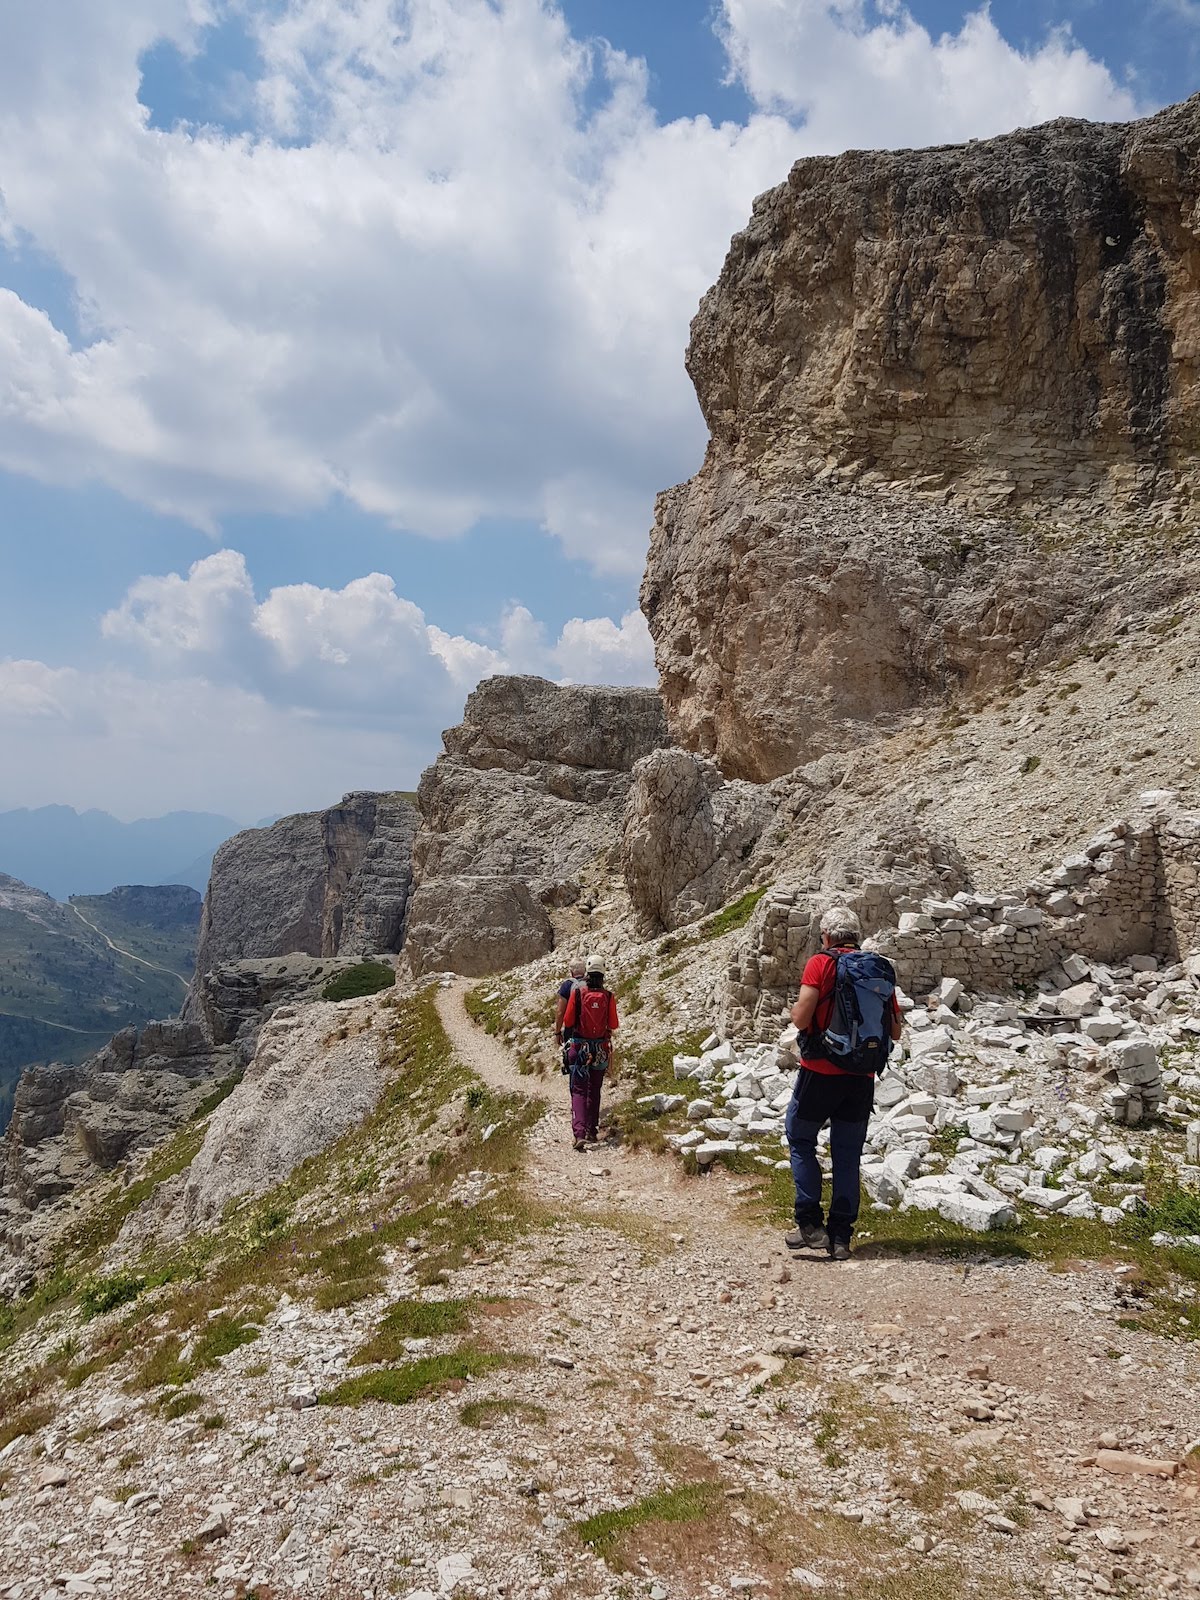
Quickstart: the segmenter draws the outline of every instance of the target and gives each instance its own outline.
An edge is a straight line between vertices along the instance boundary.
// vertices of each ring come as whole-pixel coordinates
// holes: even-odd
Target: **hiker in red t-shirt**
[[[837,906],[824,913],[821,922],[822,950],[809,959],[802,973],[800,995],[790,1015],[801,1036],[801,1064],[785,1121],[795,1193],[796,1229],[785,1236],[789,1248],[827,1249],[834,1260],[846,1260],[859,1207],[861,1157],[873,1104],[875,1077],[869,1072],[850,1072],[819,1056],[805,1055],[805,1036],[809,1029],[819,1032],[829,1025],[833,1006],[837,964],[828,953],[858,950],[862,927],[854,911]],[[822,1207],[822,1176],[816,1153],[817,1135],[827,1121],[830,1126],[832,1193],[827,1228]],[[901,1037],[900,1007],[892,996],[891,1039]]]
[[[584,986],[575,988],[568,997],[562,1021],[562,1032],[568,1043],[573,1140],[575,1149],[581,1151],[598,1139],[601,1097],[605,1074],[612,1062],[612,1034],[619,1025],[615,996],[606,988],[600,958],[591,955],[588,959]]]

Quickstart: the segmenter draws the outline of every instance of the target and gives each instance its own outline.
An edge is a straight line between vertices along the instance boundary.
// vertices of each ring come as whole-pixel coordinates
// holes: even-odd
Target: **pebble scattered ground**
[[[459,984],[441,992],[438,1006],[455,1050],[488,1085],[548,1102],[529,1139],[525,1185],[558,1220],[475,1259],[436,1289],[415,1286],[422,1241],[392,1253],[384,1294],[335,1312],[283,1297],[255,1342],[234,1351],[201,1381],[203,1408],[171,1421],[108,1372],[86,1381],[32,1445],[18,1438],[0,1459],[0,1593],[12,1600],[68,1595],[271,1597],[612,1597],[690,1600],[719,1595],[884,1597],[1120,1594],[1156,1596],[1200,1591],[1200,1476],[1188,1455],[1200,1432],[1196,1347],[1119,1326],[1127,1284],[1103,1262],[1056,1272],[1026,1261],[887,1257],[867,1242],[849,1265],[787,1254],[777,1230],[748,1211],[750,1184],[729,1172],[688,1179],[675,1161],[615,1148],[570,1149],[562,1080],[518,1078],[509,1051],[468,1022]],[[399,1297],[470,1300],[480,1347],[527,1357],[403,1406],[311,1404],[350,1371],[349,1357]],[[649,1519],[614,1533],[586,1520],[691,1485],[705,1514],[679,1523]],[[456,1338],[410,1340],[414,1356],[451,1350]]]

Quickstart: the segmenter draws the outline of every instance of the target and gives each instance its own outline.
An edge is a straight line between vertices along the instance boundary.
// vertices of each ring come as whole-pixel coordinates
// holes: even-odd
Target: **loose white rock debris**
[[[958,979],[946,979],[920,1004],[901,994],[906,1036],[876,1088],[876,1106],[864,1152],[863,1184],[876,1208],[926,1209],[976,1231],[1005,1228],[1025,1216],[1051,1214],[1115,1224],[1146,1205],[1146,1146],[1153,1137],[1181,1183],[1200,1184],[1200,965],[1191,961],[1162,968],[1153,956],[1135,956],[1124,966],[1106,965],[1074,954],[1043,978],[1025,999],[968,992]],[[662,1093],[642,1098],[655,1115],[670,1116],[684,1108],[688,1128],[667,1134],[669,1143],[705,1168],[726,1155],[748,1153],[763,1165],[788,1166],[784,1122],[797,1064],[794,1027],[769,1044],[710,1041],[701,1056],[675,1056],[675,1077],[695,1095]]]

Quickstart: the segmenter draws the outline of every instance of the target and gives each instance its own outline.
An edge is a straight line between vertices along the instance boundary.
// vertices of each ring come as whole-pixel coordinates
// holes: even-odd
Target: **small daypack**
[[[843,951],[824,951],[835,963],[832,1011],[824,1030],[811,1030],[804,1053],[825,1060],[847,1072],[876,1075],[884,1071],[892,1048],[891,1030],[897,977],[891,963],[877,954],[857,950]]]
[[[575,1010],[575,1020],[570,1025],[570,1031],[578,1038],[590,1041],[606,1039],[611,1032],[609,1024],[611,993],[606,989],[597,990],[582,988],[576,990],[573,999]],[[572,1003],[568,1002],[568,1010]]]

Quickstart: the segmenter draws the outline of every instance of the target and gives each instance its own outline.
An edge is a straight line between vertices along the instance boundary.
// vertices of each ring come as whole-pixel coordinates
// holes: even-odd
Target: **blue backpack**
[[[896,989],[896,974],[891,963],[877,954],[855,951],[824,951],[836,964],[831,1014],[824,1030],[812,1029],[805,1041],[805,1054],[826,1060],[845,1071],[860,1074],[879,1074],[885,1070],[892,1046],[893,1001]]]

